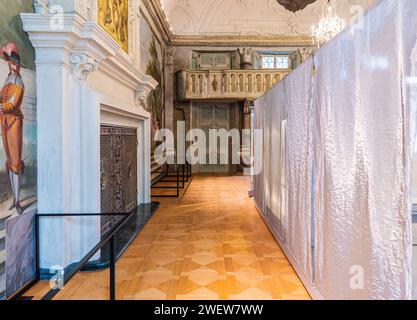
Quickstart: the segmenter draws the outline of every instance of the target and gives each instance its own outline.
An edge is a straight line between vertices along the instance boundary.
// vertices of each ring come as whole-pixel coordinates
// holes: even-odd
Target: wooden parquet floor
[[[184,196],[179,199],[159,199],[161,206],[117,263],[116,272],[117,299],[171,299],[199,300],[205,299],[310,299],[309,295],[257,211],[252,201],[247,195],[249,179],[243,176],[196,176],[193,180]],[[108,299],[109,275],[108,271],[81,273],[75,276],[56,297],[56,299]],[[38,283],[28,294],[38,298],[47,290],[48,283]]]

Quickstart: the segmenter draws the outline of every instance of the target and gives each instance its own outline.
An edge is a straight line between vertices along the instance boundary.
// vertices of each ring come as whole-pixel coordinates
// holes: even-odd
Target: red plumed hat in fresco
[[[16,64],[19,65],[21,64],[20,57],[20,53],[19,49],[16,44],[17,43],[11,42],[9,42],[2,48],[1,53],[1,58],[7,62],[11,62]]]

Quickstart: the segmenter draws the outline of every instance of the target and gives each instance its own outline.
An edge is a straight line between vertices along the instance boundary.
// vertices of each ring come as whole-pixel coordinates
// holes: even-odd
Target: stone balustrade
[[[232,100],[255,99],[262,95],[278,82],[282,80],[291,70],[283,69],[267,69],[262,70],[223,70],[219,71],[213,70],[191,70],[179,71],[177,75],[178,100]]]

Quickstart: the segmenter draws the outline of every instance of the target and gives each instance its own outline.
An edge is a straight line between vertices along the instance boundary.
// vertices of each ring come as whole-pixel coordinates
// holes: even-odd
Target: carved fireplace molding
[[[97,71],[99,65],[97,61],[86,54],[75,53],[70,55],[70,62],[72,67],[73,73],[74,78],[81,81],[86,81],[87,77],[90,72]]]
[[[136,130],[138,136],[137,159],[138,204],[150,202],[150,115],[142,106],[148,95],[159,84],[151,77],[144,74],[135,66],[133,57],[125,53],[117,43],[100,27],[93,21],[88,20],[77,12],[64,14],[62,28],[52,28],[50,22],[54,15],[46,13],[21,14],[24,30],[28,33],[36,53],[36,62],[38,153],[38,213],[100,213],[100,126],[105,125],[132,128]],[[100,237],[100,220],[95,218],[82,219],[70,218],[74,219],[70,225],[66,219],[49,220],[43,224],[41,232],[41,268],[48,268],[51,264],[65,266],[79,259]]]
[[[90,72],[100,69],[109,75],[124,83],[132,89],[136,91],[145,90],[148,88],[154,89],[158,84],[152,77],[144,74],[133,64],[133,59],[123,52],[119,45],[101,28],[94,21],[86,21],[82,16],[77,13],[67,14],[63,15],[63,26],[59,29],[51,29],[50,22],[55,16],[51,14],[28,14],[22,13],[21,16],[24,26],[24,30],[29,33],[30,39],[36,51],[37,60],[36,64],[55,63],[61,63],[66,67],[78,67],[85,65],[97,65],[97,68],[83,70],[83,72]],[[57,53],[59,56],[52,56]]]

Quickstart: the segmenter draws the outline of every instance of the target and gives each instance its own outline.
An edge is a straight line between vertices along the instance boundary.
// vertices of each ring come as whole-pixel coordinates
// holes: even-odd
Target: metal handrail
[[[110,274],[110,300],[115,300],[116,296],[115,273],[115,235],[120,230],[133,214],[134,211],[127,213],[117,213],[113,214],[99,213],[61,214],[37,214],[35,218],[36,220],[36,234],[37,239],[36,254],[36,280],[40,281],[40,267],[39,263],[40,259],[39,254],[39,218],[44,217],[66,217],[89,216],[124,216],[124,218],[117,222],[113,228],[102,236],[101,241],[88,252],[81,261],[76,264],[68,273],[65,273],[63,281],[64,286],[79,272],[80,272],[87,262],[101,249],[109,242],[110,258],[109,268]],[[51,288],[40,300],[51,300],[62,289],[58,288]]]
[[[190,181],[192,174],[191,169],[191,165],[187,162],[184,164],[175,164],[175,170],[173,171],[168,169],[163,171],[159,171],[155,172],[163,175],[160,178],[152,184],[151,189],[176,189],[176,194],[172,195],[152,195],[152,197],[160,197],[158,198],[167,197],[172,197],[177,198],[180,194],[180,189],[185,189],[185,183]],[[156,186],[156,184],[160,182],[175,183],[177,184],[174,186]],[[167,180],[164,178],[176,178],[173,180],[171,179]],[[176,174],[173,176],[169,174]]]

